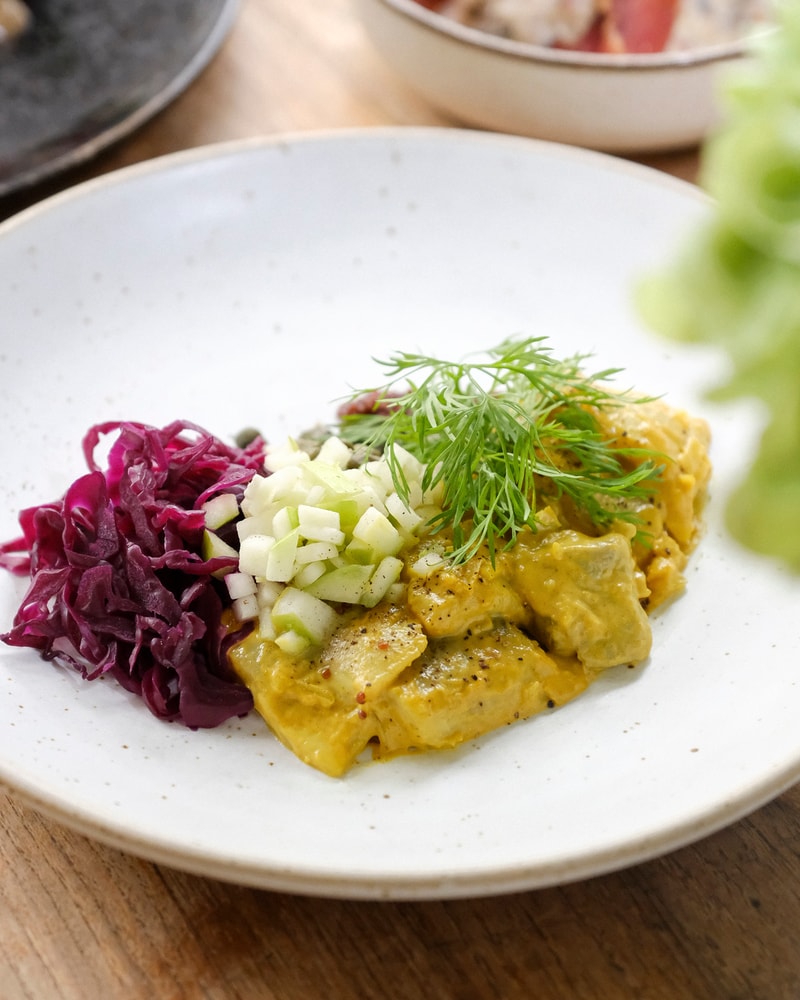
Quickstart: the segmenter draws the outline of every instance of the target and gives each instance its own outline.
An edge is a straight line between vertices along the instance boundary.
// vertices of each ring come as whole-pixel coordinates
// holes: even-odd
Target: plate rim
[[[564,884],[638,864],[686,846],[737,821],[782,793],[800,779],[800,757],[795,761],[773,770],[767,779],[753,780],[736,796],[719,804],[715,810],[690,815],[637,843],[627,842],[569,859],[564,857],[545,863],[518,864],[472,873],[462,870],[432,874],[386,873],[358,876],[357,872],[327,874],[317,869],[259,863],[223,857],[185,845],[178,847],[154,837],[143,838],[89,814],[14,778],[0,760],[0,782],[13,797],[79,833],[130,854],[197,874],[265,889],[311,895],[356,899],[424,900],[500,894]],[[300,143],[350,142],[354,139],[384,142],[429,139],[451,143],[478,143],[507,148],[516,147],[550,156],[583,160],[613,172],[629,174],[706,203],[711,199],[697,186],[656,169],[599,152],[531,138],[433,126],[427,127],[388,126],[306,131],[226,141],[175,152],[113,171],[69,188],[26,209],[0,224],[0,238],[75,200],[92,198],[131,180],[202,163]]]
[[[454,137],[460,142],[475,142],[480,144],[518,146],[537,149],[541,154],[591,162],[617,173],[626,173],[677,190],[708,204],[713,200],[702,188],[692,182],[645,164],[622,158],[613,153],[550,140],[508,133],[499,133],[471,129],[465,126],[415,125],[357,126],[350,126],[289,130],[270,134],[220,140],[180,149],[143,159],[76,183],[43,198],[0,221],[0,238],[13,226],[24,224],[37,215],[58,207],[61,203],[92,196],[99,190],[113,187],[148,175],[186,167],[209,161],[275,148],[342,140],[349,141],[377,137],[390,140],[402,141],[407,137],[448,142]],[[240,0],[225,0],[236,5]]]
[[[747,793],[722,805],[717,811],[689,817],[635,843],[628,842],[574,858],[566,857],[546,863],[514,864],[475,873],[442,870],[435,874],[415,873],[360,875],[354,870],[344,874],[322,872],[312,866],[270,865],[247,860],[210,856],[205,850],[184,845],[179,848],[157,837],[141,838],[126,833],[122,825],[115,826],[93,818],[83,810],[70,810],[67,806],[9,780],[7,775],[0,773],[0,788],[16,801],[80,835],[131,856],[190,874],[263,890],[334,899],[359,900],[426,901],[497,896],[556,887],[628,869],[688,847],[747,817],[793,787],[800,779],[800,760],[776,773],[769,783],[753,782]]]

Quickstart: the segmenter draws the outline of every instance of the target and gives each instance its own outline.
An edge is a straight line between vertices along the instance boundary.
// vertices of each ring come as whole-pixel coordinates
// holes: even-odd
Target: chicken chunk
[[[567,701],[584,690],[588,683],[585,671],[573,661],[560,663],[547,655],[536,642],[512,625],[500,623],[486,633],[431,641],[422,656],[402,674],[388,691],[381,712],[379,756],[418,750],[450,748],[487,732]]]
[[[650,654],[651,634],[649,622],[640,602],[636,567],[628,539],[622,534],[614,533],[592,538],[573,530],[521,534],[515,547],[503,558],[511,563],[517,587],[532,610],[537,632],[548,651],[564,656],[574,655],[589,670],[599,670],[623,663],[639,663]]]
[[[514,588],[514,580],[497,563],[493,566],[485,546],[471,560],[459,565],[445,564],[432,572],[418,572],[414,569],[418,553],[414,550],[407,559],[408,571],[407,603],[411,615],[422,624],[427,635],[434,638],[462,635],[469,631],[479,633],[491,628],[494,619],[501,618],[516,624],[524,624],[531,616],[523,598]],[[445,553],[451,543],[449,538],[441,541],[438,547]]]
[[[359,614],[338,629],[316,659],[307,659],[287,654],[271,640],[262,639],[257,631],[235,646],[229,655],[233,669],[252,692],[256,708],[279,739],[303,761],[332,776],[343,775],[378,732],[378,721],[373,706],[401,672],[425,650],[427,639],[421,627],[410,619],[403,610],[385,604]]]

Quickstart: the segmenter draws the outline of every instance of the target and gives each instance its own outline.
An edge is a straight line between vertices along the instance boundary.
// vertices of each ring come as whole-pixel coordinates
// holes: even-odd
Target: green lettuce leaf
[[[729,361],[724,379],[708,393],[715,400],[760,399],[767,419],[752,465],[727,501],[727,525],[733,536],[752,550],[776,558],[800,573],[800,0],[788,0],[778,6],[778,29],[753,42],[751,57],[725,83],[721,94],[726,121],[702,149],[700,183],[714,200],[709,221],[696,231],[665,272],[648,277],[637,290],[638,307],[649,326],[662,335],[687,342],[718,346]]]

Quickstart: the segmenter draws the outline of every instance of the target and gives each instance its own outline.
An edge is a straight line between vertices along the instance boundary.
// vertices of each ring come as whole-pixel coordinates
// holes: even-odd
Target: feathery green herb
[[[454,563],[465,562],[486,542],[492,561],[498,546],[511,547],[521,529],[537,527],[537,497],[566,495],[600,528],[618,519],[637,520],[625,503],[645,492],[644,483],[660,473],[653,453],[617,447],[604,439],[593,409],[635,402],[626,395],[603,388],[602,384],[621,370],[609,369],[586,375],[581,371],[588,354],[556,361],[541,337],[506,341],[487,352],[484,360],[455,362],[403,351],[380,363],[389,381],[377,394],[372,412],[343,415],[338,433],[347,441],[384,449],[398,495],[408,501],[408,484],[392,447],[398,444],[425,463],[424,490],[442,484],[442,511],[431,520],[432,529],[452,529]]]

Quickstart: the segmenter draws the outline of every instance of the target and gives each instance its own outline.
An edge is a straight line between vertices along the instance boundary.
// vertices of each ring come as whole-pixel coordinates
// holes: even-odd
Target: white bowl
[[[464,26],[440,14],[433,13],[412,0],[354,0],[364,27],[379,52],[413,88],[438,108],[466,124],[618,153],[653,152],[692,146],[700,142],[717,123],[720,115],[716,94],[719,72],[746,53],[744,42],[674,52],[640,55],[613,55],[563,51],[512,41]]]

